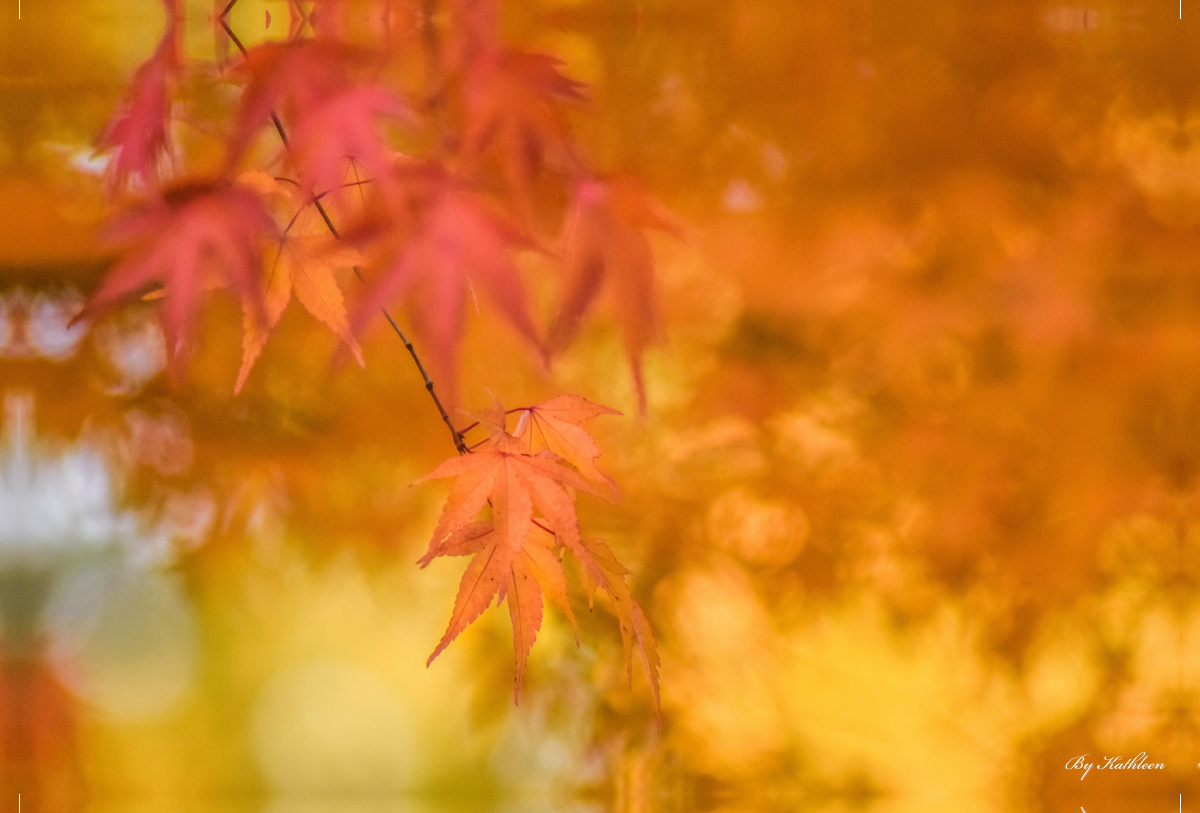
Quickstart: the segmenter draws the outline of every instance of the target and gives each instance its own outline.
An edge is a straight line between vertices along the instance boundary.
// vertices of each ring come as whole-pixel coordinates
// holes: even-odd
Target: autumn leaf
[[[556,550],[557,543],[553,534],[535,526],[522,549],[521,556],[524,566],[537,582],[544,595],[548,597],[570,622],[578,646],[579,640],[578,624],[570,605],[566,576]]]
[[[296,195],[294,187],[288,187],[261,172],[251,172],[240,175],[239,182],[298,208],[287,228],[282,231],[267,259],[268,264],[262,301],[263,319],[259,318],[252,300],[243,304],[243,354],[234,392],[240,392],[270,333],[274,329],[293,295],[307,311],[347,344],[361,367],[364,363],[361,349],[349,329],[343,296],[335,278],[334,270],[365,264],[365,259],[359,251],[332,238],[317,214],[311,201]]]
[[[383,276],[363,298],[349,324],[356,335],[392,300],[404,296],[439,385],[451,403],[455,401],[458,349],[468,293],[476,284],[523,337],[540,350],[542,345],[527,306],[524,287],[510,253],[517,239],[515,231],[486,209],[476,196],[445,179],[437,180],[412,229],[395,232],[384,252]]]
[[[495,427],[486,444],[473,453],[449,459],[417,482],[447,477],[456,477],[427,551],[420,561],[423,566],[438,556],[476,552],[463,577],[448,629],[429,659],[429,663],[498,596],[509,601],[513,626],[517,668],[516,692],[520,686],[529,649],[541,624],[543,580],[548,584],[554,601],[565,603],[565,580],[544,555],[545,547],[529,536],[535,531],[534,510],[561,527],[574,527],[574,538],[579,536],[573,497],[566,486],[601,496],[583,478],[546,455],[529,455],[526,443],[504,431],[504,409],[498,404],[484,415],[484,421]],[[493,523],[489,526],[474,521],[477,514],[490,503]]]
[[[160,199],[149,202],[108,229],[105,244],[110,248],[123,248],[123,255],[75,320],[98,315],[161,284],[164,296],[158,306],[174,375],[180,372],[195,320],[201,292],[213,287],[227,287],[251,304],[257,314],[262,312],[262,286],[258,245],[261,239],[277,232],[258,195],[245,187],[221,182],[190,182],[165,189]]]
[[[377,184],[389,184],[392,177],[385,147],[374,121],[381,116],[389,116],[408,123],[415,121],[415,117],[394,93],[379,85],[358,85],[344,90],[306,111],[298,117],[293,131],[291,157],[305,187],[316,193],[324,193],[341,185],[347,163],[352,160],[365,168]]]
[[[660,707],[659,682],[658,674],[660,664],[652,632],[643,612],[633,597],[624,577],[630,572],[620,564],[605,543],[597,538],[575,542],[566,542],[567,546],[578,558],[587,581],[602,589],[610,596],[621,630],[628,679],[632,682],[632,652],[635,644],[648,677],[652,691],[656,710]],[[594,593],[594,588],[590,588],[588,593]]]
[[[528,439],[507,433],[504,407],[498,404],[478,416],[478,423],[489,430],[489,437],[472,452],[446,461],[420,480],[456,477],[426,553],[419,561],[423,567],[439,556],[475,555],[463,575],[448,627],[428,664],[496,599],[508,601],[514,636],[517,691],[523,678],[528,652],[540,627],[545,595],[567,616],[578,639],[578,628],[569,602],[566,578],[554,548],[564,546],[575,554],[588,581],[604,590],[611,598],[622,632],[627,670],[632,678],[632,650],[636,644],[651,684],[656,710],[659,706],[658,657],[648,622],[623,579],[627,572],[601,540],[582,540],[571,488],[603,496],[578,474],[560,463],[547,448],[532,454]],[[573,395],[547,401],[544,412],[565,425],[612,411]],[[489,503],[492,510],[492,523],[476,522],[476,515]],[[524,410],[522,420],[533,410]]]
[[[468,555],[479,552],[487,543],[487,536],[493,531],[489,523],[471,522],[461,527],[440,542],[431,546],[427,552],[418,562],[424,568],[435,558],[442,556],[457,556]]]
[[[563,101],[583,101],[583,85],[559,73],[561,61],[551,56],[496,48],[478,56],[469,67],[464,82],[465,123],[464,150],[473,160],[490,145],[495,145],[506,181],[527,218],[531,218],[532,187],[547,152],[555,153],[562,160],[578,164],[568,131],[557,104]]]
[[[564,279],[559,312],[550,330],[550,344],[553,349],[562,349],[577,331],[580,319],[608,279],[615,311],[631,368],[640,411],[645,412],[645,389],[642,368],[642,355],[647,346],[661,337],[655,291],[653,254],[643,231],[648,228],[660,228],[679,235],[680,229],[673,217],[642,192],[630,181],[621,179],[607,181],[588,179],[577,184],[564,235]]]
[[[380,84],[352,82],[351,69],[367,62],[367,52],[342,43],[319,39],[280,43],[267,43],[249,49],[237,70],[249,77],[237,111],[227,162],[230,167],[242,156],[257,130],[273,118],[280,127],[277,110],[291,123],[290,157],[306,190],[321,195],[340,186],[349,159],[363,166],[381,184],[391,183],[387,152],[375,120],[384,115],[411,124],[416,117],[392,90]]]
[[[493,510],[493,523],[504,539],[514,540],[517,546],[531,528],[534,506],[544,516],[554,522],[559,533],[578,537],[578,524],[573,500],[564,485],[598,496],[604,496],[577,473],[548,456],[529,454],[525,442],[501,430],[495,433],[473,453],[449,459],[416,482],[449,477],[456,478],[434,531],[428,558],[439,543],[472,521],[483,507],[490,502]]]
[[[450,30],[447,44],[448,63],[459,67],[468,64],[478,55],[483,52],[493,51],[498,47],[500,40],[500,5],[499,0],[451,0],[448,4],[452,12],[454,23]]]
[[[178,33],[173,0],[164,0],[168,14],[168,27],[152,56],[135,71],[126,98],[97,139],[97,153],[115,151],[105,171],[107,188],[110,194],[127,185],[135,177],[145,188],[153,188],[157,183],[161,164],[171,156],[167,131],[171,83],[180,69]]]
[[[365,59],[362,51],[342,44],[323,40],[301,40],[287,43],[264,43],[249,49],[235,70],[246,77],[246,85],[239,102],[229,148],[231,162],[242,154],[256,132],[269,121],[278,106],[288,116],[295,116],[319,106],[325,100],[343,91],[349,83],[349,69]]]
[[[311,30],[315,30],[312,18],[313,10],[305,8],[300,0],[288,0],[288,28],[287,41],[293,41],[299,39],[306,25]]]
[[[546,449],[573,465],[583,476],[608,488],[615,499],[618,495],[615,482],[596,468],[594,461],[601,456],[593,437],[581,426],[584,421],[605,414],[621,415],[618,411],[594,403],[579,396],[561,395],[522,411],[514,436],[527,440],[531,454]]]
[[[518,698],[519,688],[523,680],[529,653],[541,625],[543,610],[543,599],[540,585],[528,567],[526,557],[522,555],[513,560],[505,575],[499,595],[508,604],[513,631],[516,666],[514,686],[514,703]]]

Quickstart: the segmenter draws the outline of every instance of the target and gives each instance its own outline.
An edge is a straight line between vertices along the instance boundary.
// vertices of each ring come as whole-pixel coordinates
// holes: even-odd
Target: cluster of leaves
[[[614,482],[595,467],[599,448],[580,424],[591,418],[616,411],[568,394],[519,411],[515,431],[507,432],[508,414],[499,403],[477,415],[477,426],[486,430],[489,436],[474,447],[473,453],[447,460],[422,479],[456,478],[426,553],[419,562],[424,566],[439,556],[475,554],[462,578],[451,620],[429,663],[496,598],[497,602],[508,600],[516,653],[515,697],[524,675],[527,654],[541,625],[544,594],[564,613],[578,636],[578,627],[567,596],[567,584],[560,558],[563,551],[570,551],[579,563],[590,605],[598,586],[610,596],[620,623],[628,673],[632,673],[632,651],[635,641],[658,704],[658,660],[650,627],[623,578],[628,573],[601,539],[582,539],[574,504],[576,490],[613,500],[618,495]],[[491,508],[491,522],[473,521],[486,504]]]
[[[385,304],[403,299],[444,390],[453,393],[466,296],[477,281],[515,330],[544,358],[566,346],[607,279],[641,405],[645,406],[641,369],[643,352],[660,334],[647,228],[679,232],[675,220],[626,177],[603,177],[587,164],[571,136],[564,106],[585,101],[583,86],[561,74],[556,58],[507,48],[498,37],[494,0],[455,0],[445,32],[437,32],[429,8],[412,12],[447,46],[425,48],[425,69],[438,86],[418,112],[394,86],[379,80],[413,43],[374,48],[346,40],[342,3],[291,4],[290,38],[245,49],[227,24],[228,6],[215,21],[243,54],[221,77],[241,87],[240,101],[232,117],[221,170],[199,178],[164,172],[179,163],[170,136],[171,96],[191,66],[181,58],[179,0],[166,0],[168,28],[155,53],[135,74],[126,99],[99,141],[111,154],[107,185],[113,194],[136,193],[132,211],[113,225],[105,239],[123,257],[87,307],[92,316],[160,285],[170,303],[161,313],[176,376],[191,353],[202,290],[226,287],[244,299],[249,318],[240,388],[269,331],[286,305],[289,286],[274,279],[281,272],[308,309],[349,345]],[[560,259],[562,297],[545,337],[535,324],[513,256],[520,249],[551,251]],[[268,161],[288,193],[240,174],[269,124],[276,130],[284,148]],[[561,207],[559,235],[542,235],[534,186],[544,180],[561,184],[570,202]],[[348,318],[340,289],[324,271],[348,267],[366,276],[370,285]],[[404,128],[406,152],[395,151],[380,126],[385,119]],[[305,283],[297,282],[297,255],[317,269]],[[340,234],[332,213],[350,218]],[[350,188],[360,191],[361,206],[350,205]]]
[[[378,37],[350,37],[363,11],[338,0],[291,1],[286,40],[245,46],[227,22],[234,0],[212,19],[218,33],[241,54],[228,65],[204,65],[182,58],[180,0],[163,0],[169,21],[162,42],[135,74],[123,104],[100,136],[99,147],[110,154],[105,186],[125,209],[101,237],[118,259],[77,318],[94,318],[135,299],[157,298],[172,379],[178,383],[195,348],[201,305],[212,289],[228,289],[243,305],[243,357],[233,390],[241,390],[293,294],[363,364],[358,338],[386,306],[401,300],[444,399],[453,404],[467,296],[479,287],[543,362],[567,345],[607,280],[641,406],[645,406],[642,353],[660,335],[648,228],[679,231],[673,219],[629,178],[603,176],[588,165],[571,134],[565,106],[586,102],[585,87],[563,75],[556,58],[512,49],[499,39],[497,0],[452,0],[444,11],[432,3],[390,4]],[[574,507],[574,490],[615,498],[615,485],[594,467],[598,450],[579,422],[609,410],[574,396],[561,396],[523,411],[513,435],[499,406],[479,418],[492,435],[471,451],[451,424],[460,454],[429,476],[459,476],[424,563],[439,555],[473,553],[442,648],[496,596],[509,601],[516,641],[518,688],[530,644],[540,624],[543,590],[574,624],[555,547],[578,557],[590,596],[599,585],[613,600],[629,654],[635,638],[657,697],[657,659],[648,625],[624,582],[625,570],[601,541],[582,539]],[[213,73],[240,91],[228,121],[210,122],[209,130],[225,132],[219,165],[190,173],[172,137],[172,105],[188,76]],[[520,250],[548,251],[560,260],[562,301],[544,332],[530,309],[515,257]],[[390,79],[416,59],[428,80],[423,94]],[[367,285],[355,305],[348,307],[337,277],[349,269]],[[553,218],[562,224],[557,234],[543,234],[538,225]],[[565,195],[538,195],[545,184],[557,184]],[[473,521],[490,501],[492,523]],[[397,36],[397,19],[421,36]]]

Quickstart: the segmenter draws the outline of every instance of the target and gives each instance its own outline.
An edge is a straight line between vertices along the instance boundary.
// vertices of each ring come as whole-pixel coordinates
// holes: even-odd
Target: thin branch
[[[434,389],[434,383],[430,378],[412,344],[385,308],[380,308],[383,314],[401,340],[413,359],[423,379],[425,386],[438,410],[440,415],[452,434],[455,446],[460,455],[469,453],[461,434],[457,431],[436,393]],[[361,278],[360,270],[355,266],[355,273]]]
[[[290,149],[290,143],[282,124],[277,114],[272,110],[271,115],[272,121],[286,149]]]
[[[247,50],[240,40],[232,30],[228,24],[227,20],[222,17],[219,19],[220,25],[244,57],[247,53]]]
[[[451,433],[455,447],[460,455],[469,453],[462,435],[454,426],[444,406],[435,391],[435,386],[411,342],[385,308],[380,308],[383,314],[408,351],[422,377],[426,389],[434,403],[442,419]],[[231,0],[219,19],[222,27],[242,54],[246,56],[247,50],[229,26],[224,16],[238,0]],[[337,239],[341,240],[341,235],[320,200],[314,197],[313,203],[332,235]],[[290,149],[290,143],[282,123],[275,111],[271,111],[271,119],[286,149]],[[354,265],[353,269],[360,282],[363,278],[360,268]],[[427,5],[434,5],[434,0],[427,0]]]

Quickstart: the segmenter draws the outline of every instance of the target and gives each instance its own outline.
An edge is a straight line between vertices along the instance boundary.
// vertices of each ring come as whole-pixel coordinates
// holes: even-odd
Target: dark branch
[[[445,408],[435,391],[435,387],[413,345],[387,310],[381,307],[381,311],[410,354],[441,417],[451,433],[455,447],[461,455],[469,452],[461,433],[455,428]],[[245,55],[247,50],[228,25],[225,16],[238,0],[231,0],[218,18],[223,29],[241,53]],[[337,239],[341,239],[341,235],[320,200],[314,197],[313,203],[330,232]],[[290,149],[290,143],[285,129],[276,112],[272,110],[271,119],[286,149]],[[427,0],[426,6],[427,12],[437,7],[432,0]],[[353,270],[358,278],[362,280],[361,271],[356,265]],[[427,25],[432,26],[431,21],[427,21]]]

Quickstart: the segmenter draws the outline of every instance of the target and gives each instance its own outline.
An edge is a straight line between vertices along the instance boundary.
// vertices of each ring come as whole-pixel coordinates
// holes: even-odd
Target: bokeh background
[[[366,336],[367,368],[329,372],[334,339],[291,308],[241,396],[232,396],[241,322],[236,303],[214,298],[200,353],[182,389],[165,383],[162,340],[147,304],[86,328],[66,324],[107,266],[91,240],[106,211],[93,144],[137,65],[152,53],[164,23],[155,0],[22,0],[0,8],[0,574],[0,789],[24,810],[465,811],[1116,811],[1161,810],[1200,799],[1200,505],[1200,4],[1125,3],[700,0],[537,0],[504,7],[510,40],[561,57],[594,98],[572,122],[602,169],[633,173],[688,225],[683,239],[653,236],[667,340],[647,357],[648,414],[638,417],[617,330],[604,308],[548,374],[488,310],[470,315],[460,392],[466,406],[529,404],[568,391],[623,410],[593,426],[624,499],[616,506],[581,500],[584,530],[605,537],[626,565],[662,650],[663,729],[657,729],[643,675],[627,684],[615,620],[602,602],[581,616],[582,644],[552,612],[534,649],[519,708],[511,704],[512,652],[506,612],[490,610],[427,670],[424,663],[446,624],[462,565],[454,559],[417,569],[446,486],[409,484],[454,451],[401,346],[383,329]],[[178,139],[197,155],[216,148],[195,110],[228,102],[231,88],[201,77],[175,115]],[[283,35],[286,1],[240,0],[231,22],[248,43]],[[1166,770],[1078,774],[1063,767],[1075,755],[1132,757],[1143,750]],[[211,61],[226,51],[202,2],[189,5],[188,56]],[[555,287],[534,253],[523,259],[546,304]]]

